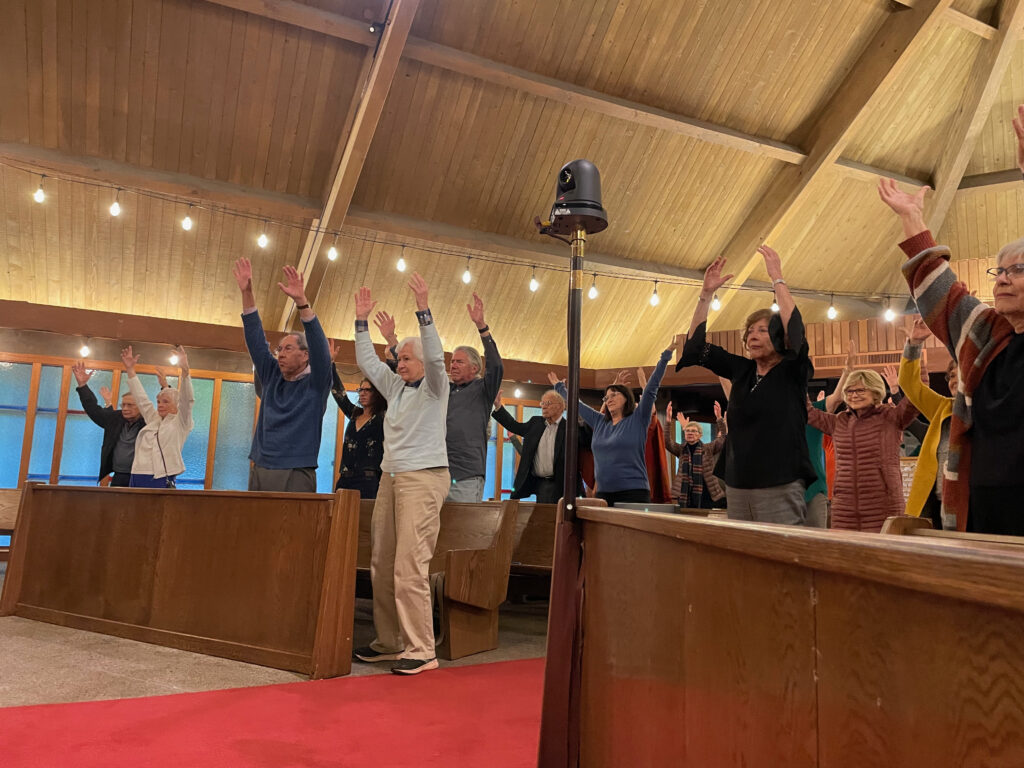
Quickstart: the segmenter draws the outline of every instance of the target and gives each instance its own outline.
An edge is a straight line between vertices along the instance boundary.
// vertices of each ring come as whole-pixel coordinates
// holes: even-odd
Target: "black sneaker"
[[[390,669],[393,673],[401,675],[415,675],[425,671],[436,669],[440,666],[436,658],[428,659],[413,659],[405,658],[400,660]]]
[[[390,653],[378,652],[369,646],[357,648],[353,652],[353,657],[358,660],[371,663],[389,661],[396,661],[401,659],[401,652]]]

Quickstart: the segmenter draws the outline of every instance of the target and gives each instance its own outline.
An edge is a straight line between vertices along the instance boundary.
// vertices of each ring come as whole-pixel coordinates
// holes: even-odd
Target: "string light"
[[[773,292],[773,302],[771,306],[771,311],[774,313],[778,313],[780,310],[780,308],[775,297],[775,295]]]
[[[529,284],[529,288],[531,292],[536,292],[540,286],[540,285],[536,278],[535,267],[533,270],[531,279]]]
[[[269,239],[264,231],[261,232],[257,239],[257,243],[259,247],[265,249],[269,243]],[[265,229],[267,224],[266,220],[263,220],[263,230]]]
[[[652,294],[650,298],[649,302],[652,307],[659,305],[660,300],[657,287],[658,285],[658,281],[654,281],[654,286]]]
[[[710,307],[713,311],[718,311],[721,307],[721,303],[716,293],[713,298]]]
[[[588,298],[592,300],[597,298],[599,294],[598,290],[596,286],[596,281],[597,273],[593,273],[593,279],[592,284],[588,291]]]
[[[190,203],[187,214],[182,220],[181,225],[184,231],[190,231],[193,227],[193,221],[190,214],[192,206]]]
[[[338,251],[336,245],[337,239],[337,235],[335,235],[334,240],[332,244],[329,248],[327,252],[327,256],[330,261],[336,261],[338,257]]]
[[[461,278],[463,283],[468,284],[472,281],[472,276],[470,270],[470,257],[467,257],[466,268]]]
[[[89,344],[89,339],[86,339],[80,348],[79,353],[82,358],[86,358],[90,355],[91,351]]]
[[[118,188],[115,195],[115,199],[111,205],[109,209],[110,215],[115,217],[119,216],[121,211],[121,207],[119,203],[119,199],[120,188]]]
[[[38,203],[42,203],[45,201],[46,197],[43,187],[43,182],[46,176],[41,174],[38,188],[33,195],[34,200]]]
[[[883,314],[884,320],[887,322],[892,322],[896,319],[896,314],[891,305],[891,300],[886,296],[886,308]]]
[[[514,391],[513,393],[514,397],[518,399],[522,397],[522,393],[521,389],[517,387]]]
[[[827,310],[827,316],[829,320],[834,320],[838,317],[838,312],[834,304],[834,293],[830,298],[830,305]]]
[[[396,269],[400,272],[404,272],[407,267],[404,257],[405,250],[405,246],[402,246],[401,253],[399,258],[396,264]]]
[[[179,361],[179,357],[176,353],[172,353],[168,358],[170,365],[177,365]]]

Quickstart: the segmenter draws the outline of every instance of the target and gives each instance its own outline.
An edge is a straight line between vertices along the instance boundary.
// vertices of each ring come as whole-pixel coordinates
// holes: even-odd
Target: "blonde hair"
[[[857,384],[863,385],[872,395],[876,403],[880,403],[884,400],[886,393],[886,386],[884,381],[880,374],[872,370],[855,370],[849,375],[845,384],[843,394],[845,399],[846,391]]]

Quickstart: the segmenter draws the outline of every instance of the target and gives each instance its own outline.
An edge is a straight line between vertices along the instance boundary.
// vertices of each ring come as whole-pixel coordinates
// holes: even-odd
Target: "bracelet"
[[[302,310],[310,308],[310,303],[300,305],[296,304],[296,309],[301,310]]]
[[[780,283],[783,284],[787,284],[785,280],[781,278],[776,278],[778,279],[773,279],[772,284],[773,286]]]
[[[698,303],[705,302],[708,300],[707,298],[703,296],[699,296],[698,301]]]
[[[482,335],[483,334],[489,332],[490,330],[488,325],[486,325],[482,328],[478,328],[478,333]]]

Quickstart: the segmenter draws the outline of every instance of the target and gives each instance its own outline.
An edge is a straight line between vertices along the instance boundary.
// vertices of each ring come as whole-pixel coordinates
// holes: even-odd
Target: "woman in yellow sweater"
[[[952,397],[942,396],[925,385],[921,378],[921,346],[932,333],[921,318],[917,318],[906,342],[899,371],[899,385],[904,394],[930,423],[922,443],[912,484],[905,511],[907,515],[920,516],[933,489],[937,498],[941,503],[943,478],[949,442],[950,417],[958,385],[958,374],[955,363],[951,363],[946,375]],[[942,528],[942,520],[932,517],[933,526]]]

